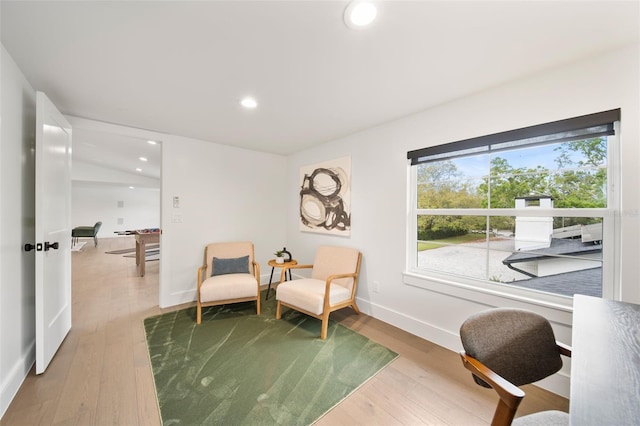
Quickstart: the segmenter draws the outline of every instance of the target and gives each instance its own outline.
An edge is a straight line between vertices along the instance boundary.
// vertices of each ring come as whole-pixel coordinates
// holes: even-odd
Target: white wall
[[[262,278],[267,280],[270,270],[266,262],[274,257],[272,252],[286,245],[286,157],[252,151],[176,136],[163,140],[162,189],[162,255],[160,267],[160,307],[168,306],[195,300],[197,268],[202,264],[204,246],[211,241],[250,240],[254,242],[256,259],[260,263]],[[173,208],[173,196],[179,196],[180,208]]]
[[[0,61],[1,66],[0,157],[0,185],[1,189],[0,206],[0,416],[1,418],[35,360],[35,257],[33,252],[27,253],[21,249],[26,242],[34,243],[35,233],[35,195],[34,156],[33,151],[35,143],[35,92],[2,45]]]
[[[115,232],[119,231],[160,227],[160,188],[139,188],[131,189],[121,185],[82,181],[72,181],[72,216],[71,221],[72,227],[94,225],[97,221],[101,221],[102,225],[98,233],[98,239],[117,237]]]
[[[640,184],[639,102],[639,85],[638,46],[631,47],[540,74],[364,131],[291,156],[288,160],[288,197],[287,246],[299,261],[311,262],[318,244],[331,244],[358,247],[363,253],[362,273],[358,294],[359,305],[364,312],[453,350],[460,350],[459,327],[470,314],[494,306],[515,306],[536,310],[552,320],[558,340],[571,344],[571,309],[540,306],[527,301],[479,293],[433,282],[419,282],[430,289],[404,283],[415,280],[405,278],[406,260],[407,191],[408,185],[406,152],[415,149],[616,108],[622,108],[621,149],[622,153],[621,270],[621,300],[640,303],[640,264],[637,260],[640,252],[640,195],[637,190]],[[350,238],[323,236],[298,231],[299,181],[298,173],[301,166],[340,157],[349,154],[352,159],[352,230]],[[568,367],[563,374],[548,381],[544,386],[568,396]],[[374,291],[373,281],[379,282],[379,291]]]

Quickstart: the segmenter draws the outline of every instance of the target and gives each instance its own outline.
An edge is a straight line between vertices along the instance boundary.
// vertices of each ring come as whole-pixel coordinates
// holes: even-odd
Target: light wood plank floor
[[[80,252],[73,252],[73,328],[44,375],[36,376],[32,370],[0,422],[2,426],[26,425],[159,425],[160,421],[142,324],[144,318],[167,311],[183,308],[185,305],[163,310],[158,307],[158,262],[147,262],[145,277],[136,277],[134,259],[103,252],[135,246],[132,237],[101,239],[97,249],[89,241]],[[457,354],[363,314],[357,316],[349,308],[332,314],[332,318],[399,353],[400,357],[318,421],[317,426],[355,425],[488,425],[497,399],[493,391],[476,386],[463,366]],[[533,386],[525,386],[527,395],[519,410],[520,415],[545,409],[568,410],[569,401]]]

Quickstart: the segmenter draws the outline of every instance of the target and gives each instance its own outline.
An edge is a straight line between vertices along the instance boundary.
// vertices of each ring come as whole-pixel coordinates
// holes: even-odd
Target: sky
[[[453,160],[459,170],[465,177],[476,178],[480,178],[486,175],[490,158],[499,157],[506,159],[509,164],[515,168],[534,168],[539,165],[551,170],[557,170],[558,167],[555,161],[559,154],[555,149],[561,144],[551,144],[500,152],[492,154],[479,155],[457,158]],[[576,152],[573,158],[575,162],[579,161],[583,156]]]

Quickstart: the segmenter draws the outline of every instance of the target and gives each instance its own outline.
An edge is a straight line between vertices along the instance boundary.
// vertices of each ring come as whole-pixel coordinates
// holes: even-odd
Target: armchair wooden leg
[[[259,292],[258,295],[258,297],[256,301],[256,305],[257,315],[260,315],[261,311],[261,305],[260,300],[261,296]]]
[[[201,324],[202,310],[202,308],[200,304],[198,302],[197,307],[197,318],[196,320],[197,324]]]
[[[279,301],[277,302],[276,311],[276,319],[281,319],[281,302]]]
[[[321,334],[320,339],[325,340],[327,336],[328,326],[329,316],[329,312],[325,312],[327,313],[323,313],[322,320],[321,330]]]
[[[356,314],[360,314],[360,311],[355,302],[354,300],[354,302],[351,306],[356,313]]]

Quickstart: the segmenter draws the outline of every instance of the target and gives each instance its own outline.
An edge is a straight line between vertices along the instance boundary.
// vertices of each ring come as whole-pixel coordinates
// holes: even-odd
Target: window
[[[615,129],[620,116],[620,109],[407,152],[410,163],[410,209],[408,259],[409,272],[483,287],[492,286],[507,292],[516,289],[570,297],[576,294],[611,297],[613,290],[616,194],[614,190],[618,172],[615,163]]]

